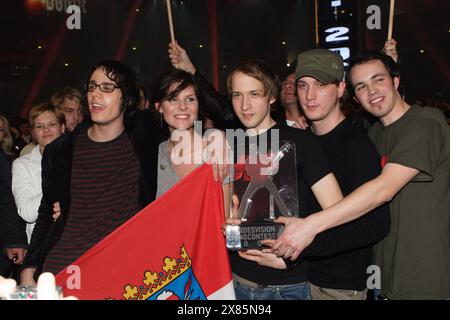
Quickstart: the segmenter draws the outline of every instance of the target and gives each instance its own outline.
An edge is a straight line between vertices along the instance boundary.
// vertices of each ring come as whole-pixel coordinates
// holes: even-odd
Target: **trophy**
[[[243,164],[239,163],[234,165],[234,180],[233,184],[234,194],[239,198],[239,204],[237,212],[232,212],[231,218],[241,220],[239,225],[226,225],[226,243],[229,250],[261,249],[262,245],[261,240],[276,239],[282,231],[282,226],[273,221],[280,216],[292,217],[298,215],[298,200],[295,144],[291,141],[286,141],[276,153],[272,152],[265,154],[257,152],[256,156],[246,156]]]

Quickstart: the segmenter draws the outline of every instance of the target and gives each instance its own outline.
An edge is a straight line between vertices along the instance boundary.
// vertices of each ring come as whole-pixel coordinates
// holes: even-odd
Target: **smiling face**
[[[198,100],[193,86],[189,85],[175,96],[156,104],[157,110],[161,113],[171,132],[176,129],[188,130],[194,127],[194,122],[197,118],[199,107]],[[176,90],[180,83],[179,81],[170,85],[167,95]]]
[[[123,123],[124,111],[122,104],[122,92],[120,88],[116,88],[111,92],[107,93],[100,90],[100,87],[96,87],[94,90],[87,93],[87,99],[92,122],[96,125],[106,126]],[[89,81],[89,84],[94,84],[98,85],[103,84],[111,84],[115,86],[118,85],[108,78],[103,68],[97,68],[92,74]]]
[[[48,144],[60,136],[64,131],[64,124],[62,124],[54,113],[49,111],[45,111],[34,119],[33,130],[33,134],[37,142],[41,148],[45,147]]]
[[[232,76],[231,81],[231,94],[233,107],[234,111],[244,126],[248,129],[265,130],[270,128],[274,123],[274,122],[270,115],[270,105],[275,102],[275,97],[271,97],[266,92],[262,82],[237,70]]]
[[[397,103],[401,98],[397,90],[399,83],[399,77],[392,78],[382,62],[378,60],[372,60],[355,66],[350,71],[350,77],[352,85],[354,89],[356,98],[364,108],[373,115],[381,120],[382,122],[392,117],[395,112],[395,107]]]

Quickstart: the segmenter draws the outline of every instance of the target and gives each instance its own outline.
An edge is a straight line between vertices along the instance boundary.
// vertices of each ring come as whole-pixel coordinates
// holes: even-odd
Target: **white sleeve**
[[[28,223],[33,223],[37,220],[39,208],[42,196],[42,187],[40,186],[36,187],[32,185],[36,183],[36,179],[33,178],[24,161],[20,159],[16,159],[13,163],[12,168],[12,190],[19,215]]]

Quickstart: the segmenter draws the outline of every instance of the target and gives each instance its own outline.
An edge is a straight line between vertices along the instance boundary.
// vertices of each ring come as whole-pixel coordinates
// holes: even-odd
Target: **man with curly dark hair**
[[[42,177],[43,197],[39,210],[39,214],[21,274],[22,284],[34,284],[34,280],[42,270],[57,273],[76,260],[92,247],[138,212],[144,206],[154,199],[156,186],[156,166],[151,166],[156,160],[158,141],[142,143],[142,137],[152,137],[151,133],[145,131],[148,127],[132,121],[131,115],[136,107],[139,95],[136,75],[130,67],[118,61],[102,61],[94,67],[86,85],[85,98],[90,120],[79,125],[72,133],[63,135],[45,148],[42,163]],[[58,206],[60,214],[57,218],[54,214],[54,206]]]

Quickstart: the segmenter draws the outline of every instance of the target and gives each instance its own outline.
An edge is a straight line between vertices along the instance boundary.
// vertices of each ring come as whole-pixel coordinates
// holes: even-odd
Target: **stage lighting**
[[[45,10],[46,6],[46,1],[44,0],[27,0],[25,3],[26,8],[30,14],[37,14]]]

